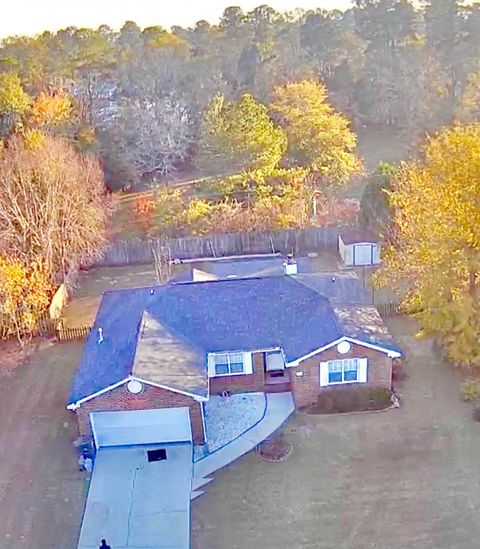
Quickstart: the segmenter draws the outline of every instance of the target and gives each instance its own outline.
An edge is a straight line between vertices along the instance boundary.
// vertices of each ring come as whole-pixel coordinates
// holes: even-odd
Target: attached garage
[[[192,443],[192,436],[189,407],[174,407],[175,408],[104,412],[91,412],[90,420],[95,443],[97,449],[108,447],[188,442]]]

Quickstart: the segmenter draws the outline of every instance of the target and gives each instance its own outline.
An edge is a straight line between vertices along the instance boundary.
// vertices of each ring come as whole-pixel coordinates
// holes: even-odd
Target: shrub
[[[473,411],[473,420],[479,422],[480,420],[480,405],[478,404],[474,406]]]
[[[389,406],[391,402],[391,391],[387,389],[379,389],[361,388],[357,387],[355,388],[336,388],[325,392],[319,395],[317,402],[307,409],[312,413],[341,413],[357,411],[378,410],[383,409]]]
[[[472,401],[477,400],[480,396],[480,379],[472,379],[464,381],[461,386],[461,393],[463,401]]]

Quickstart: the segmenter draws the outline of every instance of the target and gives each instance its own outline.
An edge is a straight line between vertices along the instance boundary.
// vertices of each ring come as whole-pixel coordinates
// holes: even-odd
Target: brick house
[[[193,443],[200,445],[205,442],[204,404],[211,394],[255,391],[266,392],[291,391],[297,408],[315,402],[321,391],[333,391],[340,387],[391,388],[392,360],[401,354],[375,308],[371,307],[358,279],[349,274],[331,274],[300,274],[169,283],[161,286],[109,292],[104,294],[93,329],[87,341],[83,357],[74,380],[68,408],[76,413],[81,435],[96,437],[92,417],[102,412],[173,409],[188,410]]]

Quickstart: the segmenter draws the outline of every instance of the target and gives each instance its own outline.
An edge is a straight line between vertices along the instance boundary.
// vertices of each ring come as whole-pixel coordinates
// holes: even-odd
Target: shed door
[[[369,244],[358,244],[353,246],[354,255],[353,260],[354,258],[353,264],[360,266],[367,265],[371,265],[373,261],[373,245]]]
[[[95,442],[97,448],[111,446],[124,446],[180,442],[192,442],[192,437],[190,419],[188,407],[176,407],[178,408],[109,412],[94,412],[90,414],[90,419]]]

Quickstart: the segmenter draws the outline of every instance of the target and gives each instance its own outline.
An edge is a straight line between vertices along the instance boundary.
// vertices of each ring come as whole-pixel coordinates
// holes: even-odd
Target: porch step
[[[289,382],[284,382],[286,383],[282,383],[266,384],[264,385],[264,389],[265,393],[279,393],[290,392],[291,390],[291,386]]]
[[[194,491],[204,486],[213,480],[213,477],[202,477],[198,478],[196,477],[192,479],[192,490]]]

